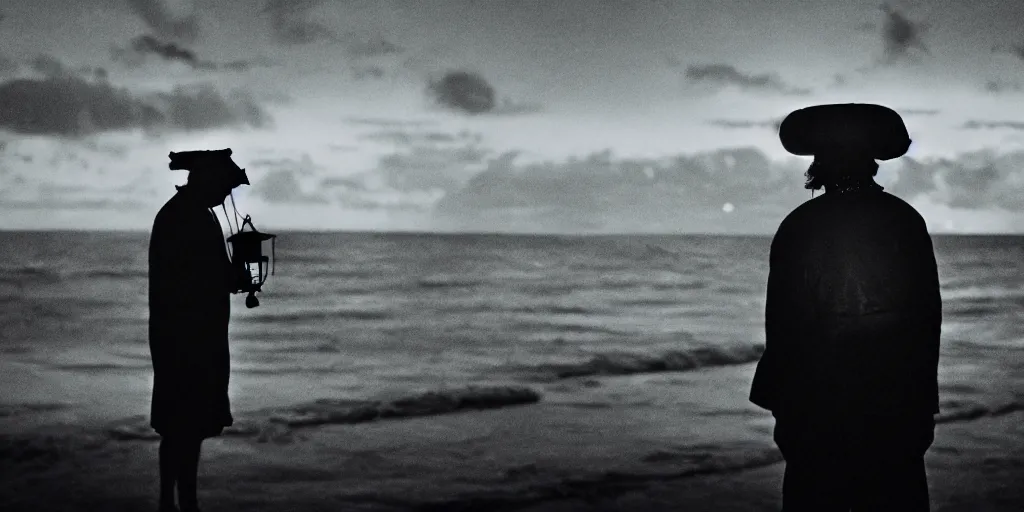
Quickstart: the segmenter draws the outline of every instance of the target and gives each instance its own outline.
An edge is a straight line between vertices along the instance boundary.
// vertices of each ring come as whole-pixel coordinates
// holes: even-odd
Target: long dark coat
[[[216,436],[233,423],[228,396],[229,368],[228,328],[230,312],[231,270],[221,226],[211,210],[191,201],[186,192],[179,192],[162,207],[154,221],[149,250],[149,339],[154,371],[154,383],[150,425],[162,435]]]
[[[799,206],[783,220],[771,244],[765,324],[767,345],[754,375],[749,400],[773,413],[800,416],[839,409],[875,414],[904,413],[926,415],[938,412],[937,372],[942,314],[939,282],[931,238],[921,215],[902,199],[880,190],[860,190],[841,194],[828,192]]]

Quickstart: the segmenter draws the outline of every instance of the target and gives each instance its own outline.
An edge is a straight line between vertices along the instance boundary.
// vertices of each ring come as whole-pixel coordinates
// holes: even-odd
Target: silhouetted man
[[[188,182],[161,209],[155,218],[149,248],[149,338],[154,370],[151,425],[162,437],[160,448],[160,510],[174,510],[174,491],[176,483],[182,511],[197,511],[196,480],[201,443],[206,438],[220,435],[223,428],[233,424],[228,395],[229,365],[228,328],[230,311],[229,296],[234,289],[235,275],[230,264],[221,226],[212,208],[222,203],[234,187],[249,183],[245,173],[230,160],[230,150],[171,153],[171,169],[189,170]]]
[[[911,143],[900,116],[891,110],[875,104],[820,105],[792,112],[780,126],[780,139],[789,153],[816,157],[807,174],[807,189],[825,188],[826,193],[797,207],[782,222],[771,244],[766,311],[766,348],[754,376],[749,400],[773,413],[776,419],[774,438],[786,461],[783,489],[783,511],[928,511],[930,502],[923,457],[933,440],[938,401],[937,371],[941,320],[941,299],[935,256],[925,221],[915,209],[874,182],[879,161],[903,156]]]

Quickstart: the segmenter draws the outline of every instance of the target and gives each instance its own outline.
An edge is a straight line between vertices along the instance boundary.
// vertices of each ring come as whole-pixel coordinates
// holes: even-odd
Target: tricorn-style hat
[[[169,170],[180,170],[208,172],[218,172],[225,173],[228,178],[233,181],[231,186],[250,185],[244,169],[240,168],[231,158],[232,150],[229,148],[218,150],[200,150],[169,153]]]
[[[850,103],[818,105],[796,110],[788,115],[782,122],[779,129],[779,137],[784,148],[790,153],[802,156],[815,156],[834,153],[870,155],[872,159],[885,161],[904,155],[909,148],[911,140],[901,117],[891,109],[880,105]]]

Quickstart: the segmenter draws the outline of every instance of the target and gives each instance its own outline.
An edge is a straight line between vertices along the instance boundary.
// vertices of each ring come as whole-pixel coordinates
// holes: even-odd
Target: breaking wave
[[[697,347],[686,350],[670,351],[657,355],[638,354],[619,352],[597,354],[587,361],[577,363],[559,364],[545,364],[526,368],[527,372],[532,374],[539,380],[546,381],[578,377],[688,371],[708,367],[736,365],[757,362],[764,350],[762,343],[752,345],[712,346]]]

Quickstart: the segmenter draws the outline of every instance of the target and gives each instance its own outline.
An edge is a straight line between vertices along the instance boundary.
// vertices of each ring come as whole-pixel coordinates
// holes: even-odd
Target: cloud
[[[325,40],[337,42],[341,42],[341,38],[325,25],[309,19],[310,11],[322,4],[324,0],[268,0],[260,14],[269,14],[271,33],[275,41],[287,45],[304,45]]]
[[[485,113],[495,108],[496,102],[496,94],[494,89],[480,74],[464,71],[449,71],[438,79],[429,81],[428,89],[433,95],[438,104],[457,110],[473,114]]]
[[[1013,45],[1005,46],[1007,45],[996,45],[992,47],[992,53],[1006,53],[1014,56],[1023,61],[1024,61],[1024,43]]]
[[[276,170],[263,175],[253,186],[254,195],[261,198],[270,203],[322,204],[329,202],[322,194],[305,192],[294,170]]]
[[[410,128],[428,126],[435,124],[435,122],[427,120],[415,120],[371,117],[347,117],[343,119],[348,124],[360,126],[369,126],[383,128]]]
[[[767,129],[778,131],[781,125],[782,119],[763,120],[756,121],[750,120],[724,119],[713,119],[705,122],[705,124],[727,129],[748,129],[752,128]]]
[[[451,165],[441,165],[443,150],[435,150],[431,159],[431,151],[420,149],[385,156],[374,171],[342,176],[328,174],[329,169],[315,163],[307,154],[300,159],[290,158],[262,159],[253,161],[249,165],[260,178],[253,188],[255,195],[268,203],[287,204],[333,204],[352,209],[428,212],[445,192],[442,187],[455,189],[458,185]]]
[[[56,197],[43,197],[35,200],[5,199],[0,204],[5,209],[34,210],[66,210],[77,211],[86,210],[130,212],[137,212],[147,206],[144,202],[130,199],[71,199]]]
[[[258,104],[244,93],[236,92],[224,97],[210,85],[177,86],[169,93],[158,93],[146,96],[137,96],[125,88],[113,86],[102,77],[83,78],[52,57],[40,56],[32,62],[32,67],[42,74],[44,78],[19,78],[0,84],[0,128],[17,133],[78,137],[100,132],[126,130],[140,128],[148,130],[197,130],[245,124],[256,127],[265,126],[271,120]]]
[[[1018,212],[1024,211],[1024,150],[997,155],[992,149],[962,154],[954,159],[939,159],[923,163],[908,158],[900,175],[901,181],[906,176],[918,183],[925,182],[923,190],[932,192],[930,196],[934,202],[956,208],[973,208],[986,209],[995,207]],[[899,191],[900,182],[895,185]]]
[[[166,37],[171,37],[186,41],[194,41],[200,33],[200,26],[192,0],[127,0],[129,9],[160,35]]]
[[[687,66],[684,72],[684,77],[689,81],[695,83],[708,83],[718,87],[733,85],[745,90],[764,91],[770,91],[788,95],[810,95],[811,89],[794,87],[784,83],[776,73],[751,74],[743,73],[730,64],[702,64]]]
[[[1024,86],[1020,82],[990,79],[985,82],[983,89],[987,92],[996,94],[1008,92],[1019,92],[1024,91]]]
[[[46,54],[41,54],[30,60],[29,65],[32,70],[49,78],[66,77],[75,76],[76,72],[64,66],[58,59]]]
[[[19,65],[12,59],[3,55],[0,55],[0,77],[13,74],[17,72]]]
[[[355,41],[348,45],[348,51],[352,57],[363,58],[376,57],[400,54],[406,51],[404,48],[381,37],[377,37],[366,41],[361,42]]]
[[[1001,129],[1024,130],[1024,122],[1018,121],[995,121],[973,120],[967,120],[961,127],[961,129],[969,130],[978,129]]]
[[[164,42],[151,35],[142,35],[132,39],[130,46],[126,48],[115,47],[111,49],[111,58],[129,67],[137,67],[143,64],[147,56],[154,55],[168,61],[181,62],[196,70],[205,71],[221,70],[243,72],[255,67],[267,67],[274,64],[266,58],[260,58],[252,60],[238,60],[221,63],[200,59],[194,51],[172,42]]]
[[[163,105],[166,119],[171,127],[189,131],[202,130],[229,126],[247,125],[256,128],[267,127],[272,123],[271,118],[255,101],[250,94],[238,90],[226,96],[221,95],[210,83],[186,86],[176,86],[171,93],[160,93],[156,95],[157,101]]]
[[[871,64],[859,69],[860,72],[870,72],[882,67],[892,66],[900,62],[907,62],[916,63],[920,61],[920,54],[931,56],[931,52],[922,37],[929,27],[926,23],[912,21],[899,11],[886,4],[882,4],[880,8],[885,17],[879,33],[882,40],[882,55]]]
[[[541,110],[540,105],[529,103],[521,103],[508,99],[498,100],[496,90],[484,77],[477,73],[463,70],[449,70],[438,78],[429,80],[427,91],[438,105],[459,112],[471,114],[510,115],[535,113]]]
[[[938,109],[910,108],[905,109],[894,109],[902,116],[933,116],[942,112]]]
[[[798,202],[803,196],[801,169],[780,167],[754,148],[734,148],[693,155],[682,155],[667,159],[616,159],[607,151],[561,162],[515,165],[515,154],[505,154],[491,160],[487,168],[475,176],[461,189],[444,197],[434,211],[438,222],[451,229],[486,230],[593,231],[656,231],[695,230],[710,224],[737,231],[771,231],[787,212],[786,202]],[[726,218],[722,209],[724,203],[732,203],[736,209]]]
[[[777,163],[754,148],[731,148],[664,159],[615,159],[608,151],[559,162],[517,165],[515,155],[501,155],[491,159],[487,168],[473,177],[462,188],[442,198],[433,212],[437,223],[445,229],[480,231],[605,232],[629,232],[636,231],[683,232],[706,229],[728,232],[773,232],[786,214],[811,196],[803,186],[806,163]],[[956,208],[979,209],[1000,208],[1024,213],[1024,152],[998,155],[990,151],[962,155],[954,159],[921,160],[905,157],[879,170],[880,181],[889,182],[885,190],[912,202],[924,194],[932,203]],[[722,211],[726,202],[734,206],[730,212]]]

